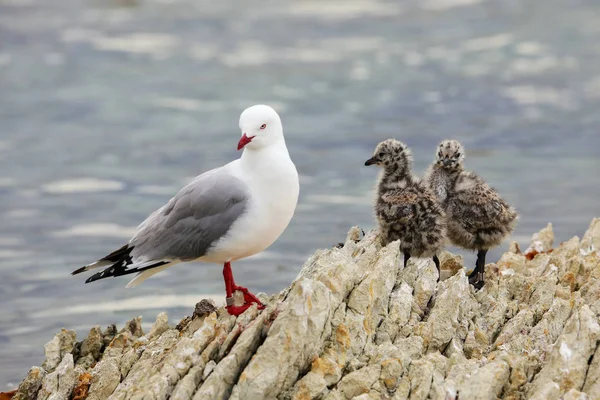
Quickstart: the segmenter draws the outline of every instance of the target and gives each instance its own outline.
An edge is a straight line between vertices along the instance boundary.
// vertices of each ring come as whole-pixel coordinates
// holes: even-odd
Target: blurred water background
[[[513,238],[526,248],[530,235],[552,221],[559,242],[583,233],[593,216],[600,216],[600,70],[600,3],[595,0],[408,0],[297,1],[119,0],[0,0],[0,390],[14,388],[30,367],[43,362],[43,346],[62,326],[77,330],[81,339],[94,324],[122,323],[140,314],[149,325],[159,311],[166,310],[174,323],[191,312],[195,302],[210,294],[223,301],[222,267],[208,264],[182,264],[132,289],[125,289],[127,278],[105,280],[84,286],[85,276],[70,277],[69,272],[121,246],[149,213],[163,204],[193,176],[237,158],[238,116],[245,107],[262,102],[273,105],[282,114],[288,147],[301,175],[301,197],[295,217],[282,237],[263,254],[234,264],[236,280],[255,291],[277,292],[294,280],[304,261],[316,249],[336,245],[352,225],[372,229],[371,197],[377,170],[362,166],[378,141],[395,136],[412,147],[418,175],[430,164],[438,141],[456,137],[468,148],[466,166],[477,171],[519,209],[522,218]],[[491,263],[508,247],[508,242],[487,257]],[[464,253],[468,264],[474,264],[475,255]]]

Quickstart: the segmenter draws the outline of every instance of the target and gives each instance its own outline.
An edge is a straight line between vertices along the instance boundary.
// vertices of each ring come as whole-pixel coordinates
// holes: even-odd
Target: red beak
[[[240,150],[249,143],[251,142],[254,137],[255,136],[249,137],[244,133],[241,138],[238,144],[237,150]]]

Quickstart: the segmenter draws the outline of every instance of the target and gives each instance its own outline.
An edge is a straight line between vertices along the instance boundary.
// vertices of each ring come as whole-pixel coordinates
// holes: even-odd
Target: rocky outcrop
[[[207,301],[200,302],[192,316],[171,327],[165,314],[160,314],[150,332],[143,334],[139,318],[133,320],[119,332],[113,325],[104,330],[94,326],[86,339],[77,343],[74,332],[63,329],[46,346],[46,359],[41,367],[31,368],[13,399],[227,399],[442,399],[600,399],[600,219],[595,219],[581,241],[576,237],[554,248],[551,225],[534,235],[530,248],[523,255],[514,243],[498,262],[486,265],[486,285],[476,293],[468,283],[461,257],[447,253],[441,254],[442,280],[437,283],[437,270],[431,260],[411,259],[404,269],[396,242],[382,248],[374,232],[359,240],[359,228],[352,229],[343,247],[317,251],[307,262],[291,286],[272,298],[262,297],[268,308],[260,313],[254,306],[236,319]]]

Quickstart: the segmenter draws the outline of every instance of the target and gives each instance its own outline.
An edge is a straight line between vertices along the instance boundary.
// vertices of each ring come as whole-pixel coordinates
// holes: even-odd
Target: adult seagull
[[[195,178],[183,188],[166,204],[151,214],[137,229],[136,233],[127,244],[99,260],[74,271],[73,275],[100,267],[109,267],[87,278],[86,283],[105,278],[138,273],[126,287],[136,286],[151,276],[178,263],[192,261],[222,263],[226,291],[227,311],[233,315],[239,315],[256,302],[260,309],[265,308],[257,297],[244,288],[235,284],[230,263],[261,252],[273,243],[287,227],[295,211],[299,193],[299,181],[296,168],[290,157],[285,143],[281,119],[271,107],[264,105],[255,105],[243,111],[238,122],[242,133],[237,149],[243,151],[241,157],[223,166],[206,172]],[[245,304],[239,307],[233,304],[234,291],[243,291]]]

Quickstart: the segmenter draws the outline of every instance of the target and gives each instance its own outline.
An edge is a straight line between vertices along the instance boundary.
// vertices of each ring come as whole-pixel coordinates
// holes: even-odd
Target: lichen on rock
[[[461,257],[445,252],[440,255],[442,270],[440,282],[433,261],[413,258],[404,269],[396,242],[382,247],[376,232],[368,232],[361,240],[359,228],[351,229],[343,246],[318,251],[310,257],[293,283],[276,296],[262,298],[267,306],[262,312],[252,307],[236,319],[206,300],[199,303],[194,313],[173,327],[162,312],[148,333],[143,334],[140,318],[134,318],[119,332],[113,324],[104,331],[94,326],[85,339],[77,343],[74,331],[62,330],[45,346],[46,358],[41,367],[32,367],[15,394],[13,399],[146,399],[341,399],[600,399],[600,219],[594,219],[581,241],[576,237],[553,248],[554,239],[551,224],[533,236],[531,246],[522,254],[516,244],[495,263],[487,264],[485,286],[477,293],[468,283]]]

